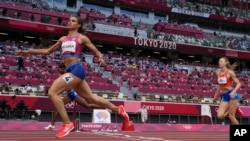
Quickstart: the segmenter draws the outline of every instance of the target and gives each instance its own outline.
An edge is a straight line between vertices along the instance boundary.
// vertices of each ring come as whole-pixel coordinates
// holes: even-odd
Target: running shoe
[[[63,137],[69,134],[72,129],[73,131],[74,127],[73,123],[69,123],[71,124],[64,124],[60,131],[56,134],[57,139],[58,138]]]
[[[237,115],[242,116],[243,116],[243,111],[239,108],[241,107],[237,107],[236,112]]]
[[[56,127],[50,124],[47,126],[43,128],[46,130],[54,130],[55,128]]]
[[[119,110],[118,114],[122,116],[125,122],[126,120],[128,122],[129,121],[129,117],[125,110],[124,106],[123,105],[119,105],[121,106],[118,106]]]

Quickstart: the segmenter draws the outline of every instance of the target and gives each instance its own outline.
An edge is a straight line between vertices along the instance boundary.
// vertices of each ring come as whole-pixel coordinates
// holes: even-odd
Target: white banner
[[[111,115],[109,111],[108,110],[100,109],[94,109],[93,111],[92,118],[92,122],[95,123],[111,123]]]
[[[176,8],[172,8],[171,12],[183,14],[189,15],[202,17],[209,18],[210,14],[202,12],[199,12],[188,10]]]
[[[210,106],[211,105],[203,104],[201,106],[201,116],[207,116],[211,118],[212,118]]]

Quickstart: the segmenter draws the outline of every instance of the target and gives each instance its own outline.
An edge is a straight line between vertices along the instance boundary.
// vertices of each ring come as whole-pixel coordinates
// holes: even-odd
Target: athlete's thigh
[[[65,91],[71,90],[74,86],[81,84],[81,81],[83,81],[79,78],[70,73],[66,73],[62,75],[55,80],[52,84],[49,90],[49,93],[52,94],[60,94]]]
[[[87,101],[90,99],[96,98],[95,97],[95,96],[92,92],[89,86],[85,80],[84,79],[81,83],[81,85],[76,85],[78,86],[74,87],[74,89],[77,93],[77,94],[83,98]]]
[[[217,115],[224,115],[225,113],[228,109],[229,103],[228,102],[224,102],[222,101],[219,106],[217,113]]]
[[[229,113],[230,115],[234,115],[238,106],[238,100],[230,100],[229,104],[229,108],[227,109],[229,109]]]
[[[88,105],[88,103],[83,97],[79,96],[75,99],[76,101],[76,102],[82,106],[87,107]]]

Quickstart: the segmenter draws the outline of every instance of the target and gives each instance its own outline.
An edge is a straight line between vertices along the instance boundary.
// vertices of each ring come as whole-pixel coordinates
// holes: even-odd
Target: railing
[[[189,115],[184,115],[164,114],[150,114],[146,123],[165,124],[163,123],[178,124],[200,124],[202,123],[202,119],[201,116]],[[76,112],[75,114],[75,118],[80,119],[81,122],[92,122],[92,116],[93,118],[92,112]],[[39,121],[50,122],[52,117],[53,113],[52,111],[42,111],[42,113],[40,117],[39,116]],[[228,118],[226,118],[223,120],[219,120],[217,117],[213,116],[212,119],[212,124],[229,124],[231,123]],[[114,113],[112,113],[111,116],[111,122],[114,123],[121,123],[123,120],[118,114]],[[238,118],[240,124],[249,124],[250,122],[250,118],[248,117],[237,117],[237,120]],[[129,114],[129,116],[134,118],[134,122],[137,123],[142,123],[140,114]],[[74,112],[72,111],[68,111],[68,114],[71,120],[73,121],[74,117]],[[61,123],[61,119],[59,118],[58,118],[58,122],[60,121]],[[29,111],[29,113],[33,113],[33,111]]]
[[[135,101],[113,100],[109,101],[115,105],[124,105],[125,108],[129,115],[135,119],[137,123],[140,122],[140,115],[135,113],[143,106],[141,105],[146,105],[149,114],[148,123],[165,123],[169,121],[176,121],[173,123],[187,123],[198,124],[203,122],[201,117],[204,117],[202,113],[204,113],[202,106],[203,107],[204,104],[175,103],[167,102],[153,102]],[[29,110],[33,111],[37,109],[41,109],[42,113],[39,120],[46,121],[50,121],[53,110],[54,112],[54,107],[50,100],[46,97],[30,96],[16,96],[13,100],[13,97],[8,95],[0,95],[0,102],[4,99],[7,101],[11,108],[15,107],[17,103],[21,100],[26,104]],[[70,115],[72,119],[73,112],[77,118],[81,119],[82,122],[92,122],[92,109],[87,109],[78,105],[75,106],[74,101],[65,105],[66,109],[71,113]],[[210,111],[208,115],[210,114],[213,120],[213,124],[222,124],[222,122],[229,123],[229,120],[221,121],[216,118],[218,105],[209,105]],[[250,106],[242,106],[241,109],[244,113],[242,117],[239,118],[240,123],[247,124],[250,120]],[[112,122],[121,122],[122,118],[115,113],[112,113],[111,116]]]

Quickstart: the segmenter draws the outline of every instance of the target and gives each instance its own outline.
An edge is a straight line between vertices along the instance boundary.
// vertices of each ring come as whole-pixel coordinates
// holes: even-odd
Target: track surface
[[[217,131],[213,132],[210,131],[206,132],[192,132],[194,131],[186,132],[177,131],[155,132],[156,131],[148,132],[149,131],[143,132],[72,132],[68,135],[62,138],[55,138],[55,133],[56,135],[57,131],[39,131],[35,130],[37,131],[0,131],[0,141],[55,141],[137,141],[191,141],[229,141],[229,133],[227,132],[221,132]]]

